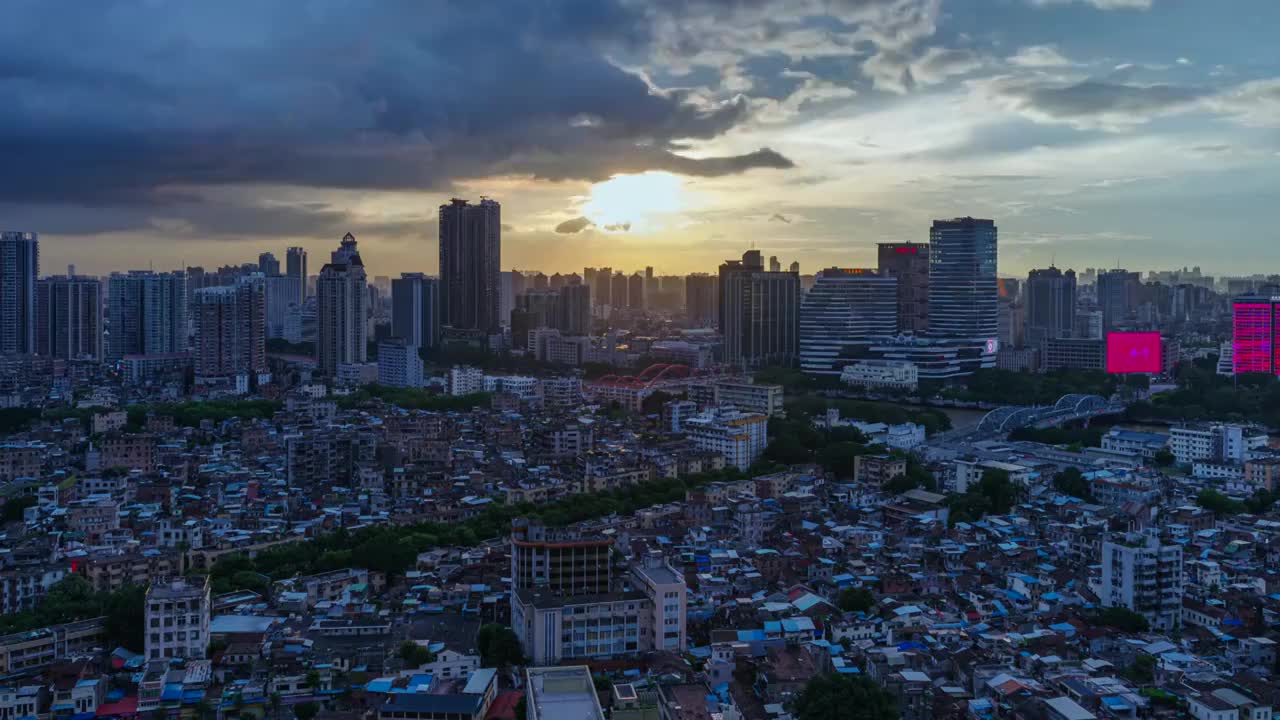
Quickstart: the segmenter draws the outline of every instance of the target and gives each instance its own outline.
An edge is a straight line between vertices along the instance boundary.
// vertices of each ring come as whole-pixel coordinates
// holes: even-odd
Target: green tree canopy
[[[872,680],[862,675],[827,674],[818,676],[809,681],[804,690],[792,703],[791,710],[798,720],[898,720],[900,716],[894,697]]]

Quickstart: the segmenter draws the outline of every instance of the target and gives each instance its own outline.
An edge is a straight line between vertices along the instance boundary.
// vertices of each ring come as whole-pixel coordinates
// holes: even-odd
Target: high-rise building
[[[526,277],[519,271],[500,271],[499,284],[499,303],[500,323],[504,324],[509,321],[511,313],[516,307],[517,298],[525,292],[526,286]]]
[[[1232,303],[1233,319],[1233,335],[1232,346],[1233,372],[1237,374],[1248,373],[1280,374],[1280,304],[1275,297],[1268,295],[1247,295],[1234,298]]]
[[[500,326],[500,289],[501,215],[499,202],[483,197],[477,206],[456,198],[439,208],[440,268],[440,315],[442,324],[453,328],[495,332]]]
[[[1097,299],[1102,315],[1104,333],[1124,327],[1133,321],[1135,313],[1141,301],[1143,286],[1140,277],[1140,273],[1127,271],[1122,269],[1099,271],[1096,282]]]
[[[801,370],[809,373],[839,375],[844,364],[855,361],[873,340],[889,338],[897,334],[899,310],[898,277],[871,269],[828,268],[818,274],[815,285],[801,300],[799,320],[799,353]]]
[[[1176,544],[1164,544],[1156,537],[1144,535],[1132,535],[1122,539],[1102,543],[1102,568],[1100,598],[1103,607],[1122,607],[1143,615],[1153,629],[1170,630],[1180,626],[1183,601],[1183,548]]]
[[[638,272],[632,275],[628,280],[628,304],[630,308],[640,310],[646,308],[645,297],[645,278]]]
[[[342,239],[339,249],[332,252],[331,261],[322,268],[317,285],[317,338],[318,372],[329,377],[336,377],[339,365],[364,364],[367,358],[367,304],[366,275],[354,236],[348,232]]]
[[[286,265],[286,275],[295,281],[298,294],[296,301],[299,305],[306,301],[308,294],[307,253],[304,248],[295,246],[287,248]]]
[[[1076,277],[1073,270],[1062,271],[1053,266],[1049,268],[1033,270],[1029,273],[1024,293],[1026,312],[1026,338],[1029,345],[1038,346],[1046,339],[1064,339],[1073,337],[1076,315]]]
[[[727,364],[752,367],[770,364],[790,364],[798,354],[800,289],[798,274],[791,272],[769,272],[765,270],[760,251],[748,250],[740,260],[727,261],[719,267],[719,327],[724,339],[724,359]]]
[[[285,327],[290,308],[300,303],[299,279],[286,275],[275,275],[261,277],[265,293],[266,337],[271,338],[283,338],[285,334]]]
[[[611,280],[611,299],[610,304],[613,310],[621,310],[629,307],[629,292],[627,276],[620,271],[614,274]]]
[[[162,579],[151,583],[146,592],[144,607],[144,649],[147,660],[174,658],[195,660],[205,658],[209,644],[209,632],[211,617],[211,592],[208,577],[197,577],[191,578]]]
[[[997,228],[992,220],[966,217],[948,220],[935,220],[931,228],[929,258],[929,334],[935,337],[968,339],[983,343],[997,336]]]
[[[685,277],[685,308],[690,326],[697,327],[712,327],[718,322],[718,306],[717,277],[703,273],[695,273]]]
[[[540,328],[555,327],[560,299],[559,293],[547,290],[531,290],[517,298],[517,308],[512,312],[511,323],[512,346],[519,349],[527,349],[530,331]]]
[[[558,303],[556,311],[556,319],[553,326],[566,335],[589,335],[591,327],[591,289],[588,284],[565,284],[558,292]]]
[[[179,353],[188,351],[187,335],[188,300],[186,289],[186,277],[184,272],[129,271],[128,273],[113,273],[108,279],[108,334],[106,344],[106,358],[114,362],[130,355],[155,355]]]
[[[778,256],[770,256],[769,261],[769,272],[782,272],[781,264],[777,257]]]
[[[36,352],[36,286],[39,269],[38,248],[38,236],[35,232],[0,231],[0,356],[11,355],[29,355]]]
[[[102,360],[102,288],[98,278],[79,276],[70,273],[65,276],[49,276],[37,282],[36,354],[43,356],[64,359],[83,359]]]
[[[608,306],[612,301],[612,286],[613,272],[611,267],[604,267],[594,271],[595,275],[593,289],[593,294],[596,306]]]
[[[193,309],[196,329],[193,357],[193,363],[197,380],[236,378],[247,391],[249,376],[266,372],[265,343],[266,334],[265,279],[257,275],[240,279],[236,284],[199,289],[195,294]]]
[[[440,336],[440,321],[439,280],[420,273],[402,273],[400,278],[391,280],[392,311],[391,316],[391,334],[420,349],[435,348]]]
[[[262,252],[258,258],[258,271],[263,275],[268,277],[280,275],[280,263],[273,253],[269,252]]]
[[[878,268],[881,273],[895,277],[897,281],[898,332],[924,335],[929,327],[929,245],[909,242],[904,243],[879,243],[878,248]]]

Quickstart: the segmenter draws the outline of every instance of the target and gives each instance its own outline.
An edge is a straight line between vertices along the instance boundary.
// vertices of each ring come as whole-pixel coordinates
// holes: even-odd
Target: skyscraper
[[[1234,298],[1232,302],[1233,320],[1232,360],[1234,374],[1257,373],[1280,374],[1280,304],[1270,295],[1249,295]]]
[[[558,291],[559,297],[556,312],[556,319],[553,326],[566,335],[589,335],[591,327],[591,286],[580,284],[567,284]]]
[[[724,359],[727,364],[752,367],[770,364],[789,364],[796,358],[798,350],[798,327],[800,292],[798,275],[791,272],[770,272],[765,270],[760,251],[751,250],[744,253],[741,261],[733,260],[727,261],[719,267],[719,329],[724,338]]]
[[[36,286],[39,267],[38,254],[38,235],[33,232],[1,231],[0,236],[0,356],[33,354],[36,350]]]
[[[367,302],[366,275],[354,236],[348,232],[342,239],[339,249],[332,252],[331,261],[322,268],[317,284],[317,337],[318,371],[323,375],[334,377],[340,365],[365,363],[367,358]]]
[[[298,296],[296,301],[299,305],[306,301],[308,280],[307,271],[307,253],[305,248],[295,246],[287,248],[286,267],[286,275],[290,278],[296,280]]]
[[[37,282],[36,354],[43,356],[64,359],[83,359],[102,360],[102,291],[100,281],[96,278],[68,274],[64,276],[49,276]]]
[[[241,279],[233,285],[211,287],[197,290],[194,295],[194,307],[196,331],[193,352],[193,364],[198,382],[220,379],[235,378],[243,383],[241,390],[248,390],[248,376],[266,372],[265,343],[266,334],[265,289],[265,277],[251,276]]]
[[[880,272],[897,278],[898,332],[924,335],[929,329],[929,246],[924,243],[882,243],[878,245],[878,267]]]
[[[442,324],[456,328],[494,332],[500,326],[500,288],[501,216],[499,202],[483,197],[478,205],[471,205],[465,200],[455,199],[439,208],[440,300]]]
[[[814,286],[801,300],[799,323],[799,353],[801,370],[810,373],[839,375],[843,366],[842,359],[854,360],[873,340],[889,338],[897,334],[898,312],[897,277],[869,269],[850,269],[830,268],[819,272]]]
[[[160,355],[186,352],[188,348],[186,274],[182,272],[129,271],[128,273],[113,273],[108,280],[108,311],[109,325],[106,346],[107,360],[116,361],[130,355]]]
[[[433,348],[437,344],[440,334],[439,280],[420,273],[402,273],[400,278],[391,279],[391,329],[392,335],[419,349]]]
[[[269,275],[261,278],[265,288],[266,333],[268,338],[284,338],[285,328],[290,308],[302,304],[300,298],[305,292],[304,285],[299,277],[287,275]]]
[[[685,276],[685,308],[689,324],[694,327],[712,327],[718,322],[718,306],[717,277],[704,273],[696,273]]]
[[[1096,283],[1098,305],[1102,314],[1104,332],[1123,327],[1132,321],[1135,312],[1140,302],[1143,287],[1139,273],[1118,269],[1099,272]]]
[[[595,281],[592,290],[595,306],[605,306],[610,304],[613,298],[612,293],[612,282],[613,272],[611,267],[603,267],[595,271]]]
[[[611,300],[610,304],[613,310],[621,310],[629,307],[629,297],[627,276],[619,270],[613,276],[611,280]]]
[[[948,220],[935,220],[931,228],[929,258],[929,334],[934,337],[972,340],[980,345],[996,338],[998,333],[997,284],[997,228],[992,220],[965,217]]]
[[[1024,292],[1026,312],[1026,338],[1029,345],[1037,347],[1046,339],[1065,339],[1073,337],[1075,320],[1077,292],[1076,276],[1073,270],[1062,271],[1053,266],[1049,268],[1033,270],[1029,273]]]
[[[270,252],[262,252],[258,258],[258,271],[265,276],[269,277],[280,275],[280,264],[277,258]]]
[[[638,271],[628,278],[628,306],[633,309],[641,310],[645,308],[645,278]]]

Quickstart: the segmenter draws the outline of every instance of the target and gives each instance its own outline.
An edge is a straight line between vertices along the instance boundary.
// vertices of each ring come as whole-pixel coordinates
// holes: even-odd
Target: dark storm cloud
[[[715,138],[746,119],[750,105],[744,96],[712,102],[686,89],[660,89],[609,61],[613,55],[641,54],[652,42],[651,8],[621,0],[554,0],[547,2],[227,2],[200,4],[16,2],[7,6],[0,32],[0,93],[8,99],[0,120],[0,158],[24,171],[0,177],[0,194],[6,201],[165,206],[190,200],[173,192],[174,187],[263,183],[353,189],[445,189],[455,180],[508,172],[594,180],[619,172],[660,169],[705,176],[791,166],[790,160],[767,148],[733,157],[690,158],[679,154],[679,140]]]
[[[1037,79],[1001,78],[992,82],[991,88],[996,96],[1006,101],[1011,107],[1037,119],[1060,122],[1108,125],[1142,124],[1156,116],[1188,108],[1211,93],[1208,89],[1164,84],[1144,85],[1089,79],[1069,84],[1046,83]]]

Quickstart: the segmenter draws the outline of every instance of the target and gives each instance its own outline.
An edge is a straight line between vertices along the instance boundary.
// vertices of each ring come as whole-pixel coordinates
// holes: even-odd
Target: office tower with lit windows
[[[37,281],[36,353],[41,356],[62,359],[81,359],[102,360],[102,283],[96,278],[68,274],[64,276],[50,276]]]
[[[188,310],[185,272],[130,271],[126,273],[113,273],[108,279],[108,333],[105,353],[108,360],[116,361],[130,355],[159,355],[183,353],[188,350],[187,324]]]
[[[749,250],[738,260],[727,261],[719,267],[719,327],[724,340],[724,362],[734,366],[755,367],[771,364],[791,364],[798,355],[800,294],[799,276],[792,272],[771,272],[766,270],[759,250]]]
[[[435,347],[440,336],[439,297],[439,283],[437,279],[420,273],[402,273],[400,277],[391,280],[391,334],[421,350]]]
[[[997,283],[997,227],[991,219],[963,218],[933,221],[930,236],[929,265],[929,332],[932,337],[971,340],[982,344],[996,337],[998,332]]]
[[[472,205],[465,200],[455,199],[439,208],[440,308],[441,324],[452,328],[493,332],[499,329],[501,323],[500,308],[501,214],[500,203],[483,197],[478,204]]]
[[[844,365],[855,361],[876,339],[885,340],[897,334],[899,309],[897,288],[898,278],[873,269],[828,268],[818,273],[814,287],[801,299],[799,320],[799,356],[801,369],[807,373],[839,375]]]
[[[353,234],[347,233],[342,240],[339,249],[332,253],[330,262],[322,268],[317,283],[317,369],[323,376],[336,377],[339,366],[365,363],[367,358],[367,314],[368,293],[366,287],[366,273]]]
[[[1116,329],[1124,328],[1135,320],[1135,314],[1140,303],[1143,287],[1139,273],[1119,269],[1098,272],[1096,283],[1096,292],[1098,304],[1102,313],[1103,333]]]
[[[898,332],[925,335],[929,326],[929,247],[926,243],[902,243],[879,243],[878,248],[878,266],[880,273],[897,278],[897,288]]]
[[[1233,326],[1232,353],[1232,369],[1235,374],[1264,373],[1269,374],[1280,374],[1280,297],[1268,295],[1245,295],[1234,298],[1232,302]]]
[[[1046,269],[1030,270],[1023,293],[1025,300],[1025,331],[1027,344],[1036,348],[1046,339],[1068,339],[1074,337],[1077,293],[1076,275],[1072,269],[1064,271],[1052,266]]]
[[[36,352],[36,294],[39,260],[38,236],[35,232],[0,231],[0,356],[11,355],[29,355]]]

